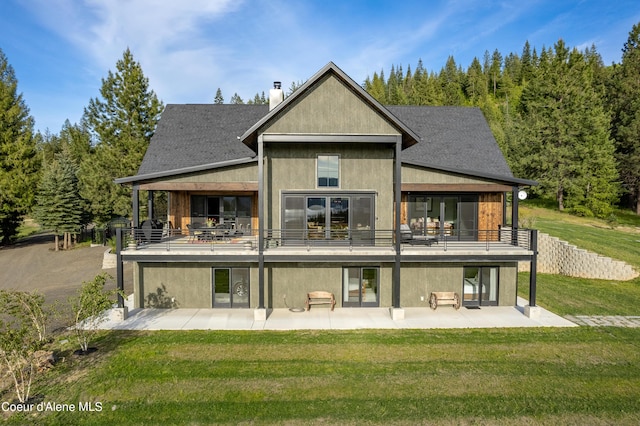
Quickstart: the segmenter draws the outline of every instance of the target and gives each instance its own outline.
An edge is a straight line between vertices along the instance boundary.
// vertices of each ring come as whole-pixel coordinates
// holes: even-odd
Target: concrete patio
[[[440,307],[435,311],[428,308],[404,308],[404,319],[398,320],[392,319],[388,308],[341,308],[334,311],[323,307],[314,307],[309,311],[295,311],[287,309],[268,310],[266,320],[261,321],[254,320],[254,309],[141,309],[131,310],[127,319],[119,322],[109,319],[100,326],[104,329],[133,330],[311,330],[401,329],[476,328],[535,327],[576,327],[576,324],[539,307],[539,316],[531,318],[524,315],[525,300],[519,298],[517,307],[483,307],[479,309],[467,309],[463,307],[458,310],[448,306]]]

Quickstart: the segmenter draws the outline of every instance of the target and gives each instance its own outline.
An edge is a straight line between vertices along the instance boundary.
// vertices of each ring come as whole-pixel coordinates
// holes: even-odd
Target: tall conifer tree
[[[93,98],[84,112],[83,120],[92,132],[96,143],[94,153],[82,162],[80,175],[83,198],[89,201],[92,214],[98,223],[105,223],[114,216],[128,216],[131,212],[131,190],[115,184],[114,178],[136,175],[163,108],[163,104],[149,87],[149,81],[144,75],[140,64],[134,60],[132,53],[127,49],[116,65],[116,73],[109,72],[107,78],[102,80],[102,86],[100,92],[102,99]]]
[[[24,214],[28,212],[33,203],[34,191],[38,177],[38,162],[35,139],[33,135],[33,120],[21,94],[17,93],[17,81],[14,71],[1,49],[0,52],[0,244],[9,244],[15,236]]]
[[[77,233],[82,225],[83,219],[82,203],[78,189],[77,167],[72,160],[69,148],[65,147],[61,153],[57,154],[55,159],[50,165],[46,166],[39,186],[35,211],[36,220],[46,229],[54,230],[55,239],[55,250],[58,251],[59,247],[58,236],[64,234],[64,243],[63,248],[70,249],[71,235]]]
[[[613,111],[612,127],[616,145],[616,155],[618,162],[618,169],[629,197],[630,204],[636,213],[640,215],[640,23],[633,26],[623,50],[622,63],[614,68],[613,77],[608,98]]]

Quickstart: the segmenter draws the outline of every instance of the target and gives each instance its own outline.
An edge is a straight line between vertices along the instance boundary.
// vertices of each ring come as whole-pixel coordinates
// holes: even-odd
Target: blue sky
[[[640,22],[640,4],[637,0],[573,1],[554,0],[486,1],[458,0],[341,0],[32,0],[1,0],[0,5],[0,46],[15,71],[21,93],[36,122],[36,130],[59,132],[65,120],[78,123],[91,98],[100,97],[101,81],[129,47],[150,81],[150,86],[164,103],[212,103],[217,88],[221,88],[226,103],[236,91],[245,101],[272,87],[272,81],[281,80],[285,90],[294,82],[304,81],[331,60],[359,83],[383,68],[387,73],[392,65],[415,66],[420,58],[428,70],[440,71],[450,54],[466,70],[475,56],[482,60],[485,51],[520,54],[526,40],[539,51],[552,45],[561,37],[568,46],[581,49],[595,45],[606,65],[621,61],[621,50],[634,24]]]

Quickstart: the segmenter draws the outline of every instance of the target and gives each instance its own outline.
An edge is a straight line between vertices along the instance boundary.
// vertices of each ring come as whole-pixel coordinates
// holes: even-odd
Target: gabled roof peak
[[[365,103],[377,111],[393,125],[402,135],[402,139],[403,149],[415,144],[420,141],[420,137],[374,98],[334,63],[331,60],[288,97],[274,108],[266,115],[245,132],[240,138],[241,141],[255,151],[257,151],[257,134],[259,129],[279,115],[285,109],[307,93],[320,83],[327,75],[331,74],[337,78]]]

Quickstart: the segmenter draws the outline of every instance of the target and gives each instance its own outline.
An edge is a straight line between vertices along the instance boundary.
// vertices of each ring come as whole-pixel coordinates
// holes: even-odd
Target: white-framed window
[[[339,155],[333,154],[321,154],[317,156],[316,166],[317,174],[317,188],[340,188],[339,182],[340,176],[339,170],[340,168],[340,159]]]

